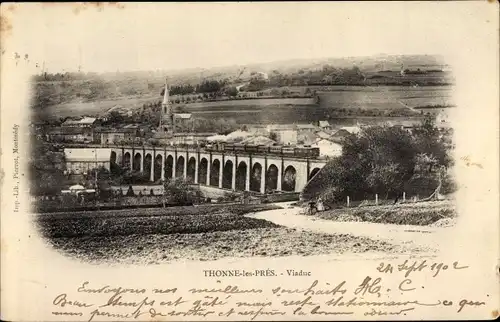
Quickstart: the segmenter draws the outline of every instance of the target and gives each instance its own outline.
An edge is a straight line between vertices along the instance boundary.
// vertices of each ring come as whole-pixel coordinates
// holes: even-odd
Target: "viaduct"
[[[319,158],[307,158],[277,154],[264,154],[243,152],[221,151],[210,151],[196,147],[179,147],[114,146],[105,148],[110,150],[110,162],[144,173],[148,173],[152,182],[178,177],[182,177],[192,183],[240,191],[251,191],[263,193],[270,190],[300,192],[311,178],[326,164],[327,160]]]

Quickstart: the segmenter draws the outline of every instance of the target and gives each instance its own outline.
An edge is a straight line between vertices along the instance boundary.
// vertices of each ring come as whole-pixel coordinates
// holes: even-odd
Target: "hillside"
[[[193,85],[199,84],[201,80],[224,80],[230,87],[247,82],[252,86],[244,86],[243,90],[254,91],[283,86],[334,85],[438,85],[449,84],[451,77],[444,62],[438,57],[424,55],[420,56],[398,56],[380,55],[373,57],[354,57],[329,59],[299,60],[254,64],[243,66],[231,66],[206,69],[197,68],[181,71],[161,71],[121,72],[101,74],[91,73],[74,73],[37,75],[34,79],[34,96],[32,107],[38,110],[60,104],[74,104],[130,98],[135,99],[148,97],[152,99],[159,98],[165,80],[164,76],[168,75],[169,84],[176,85],[186,84]],[[264,85],[251,83],[258,71],[270,74],[268,83]],[[403,80],[399,74],[402,66],[410,73]]]

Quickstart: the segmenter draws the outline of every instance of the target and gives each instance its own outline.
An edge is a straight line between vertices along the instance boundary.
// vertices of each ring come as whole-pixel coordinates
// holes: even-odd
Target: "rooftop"
[[[298,129],[316,129],[316,127],[314,125],[310,124],[297,124],[296,127]]]
[[[63,126],[85,125],[91,125],[95,123],[97,119],[92,117],[84,117],[78,120],[72,119],[70,119],[65,121],[62,125]]]
[[[343,130],[348,132],[352,134],[357,134],[362,129],[358,126],[347,126],[340,128],[336,133],[336,135],[339,131]]]
[[[192,114],[188,113],[175,113],[174,116],[174,118],[181,119],[190,119]]]

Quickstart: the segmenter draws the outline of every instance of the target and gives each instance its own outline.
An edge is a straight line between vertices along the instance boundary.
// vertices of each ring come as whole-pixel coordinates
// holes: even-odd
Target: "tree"
[[[30,192],[34,195],[57,194],[67,185],[67,180],[64,174],[65,160],[64,153],[56,150],[53,146],[46,143],[39,139],[34,139],[32,145],[32,151],[29,162]]]
[[[387,164],[381,165],[376,165],[374,169],[370,173],[366,179],[367,183],[369,187],[376,192],[385,192],[387,199],[387,195],[397,193],[402,190],[404,184],[403,177],[399,174],[401,174],[401,170],[399,168],[399,164],[393,163],[392,162]]]
[[[231,87],[226,90],[226,94],[231,97],[236,97],[238,95],[238,91],[236,87],[233,86]]]
[[[435,124],[434,118],[428,116],[423,119],[421,124],[413,131],[417,141],[419,151],[426,154],[430,157],[436,159],[437,163],[430,166],[429,171],[432,171],[432,166],[438,164],[447,167],[449,166],[452,160],[447,150],[446,143],[446,137],[442,136]]]
[[[124,122],[125,121],[124,116],[118,111],[115,110],[111,111],[107,117],[107,119],[106,123],[111,125],[116,124],[120,124]]]
[[[276,132],[270,132],[269,137],[271,139],[275,141],[278,141],[278,136]]]
[[[133,189],[131,185],[129,185],[129,187],[127,191],[126,196],[131,197],[135,196],[134,190]]]
[[[375,126],[364,128],[358,135],[351,135],[344,137],[342,155],[329,161],[322,170],[322,175],[314,180],[312,190],[321,191],[328,191],[329,198],[344,200],[346,196],[350,196],[351,200],[373,198],[374,193],[383,194],[386,198],[399,196],[404,191],[416,194],[431,194],[434,190],[434,195],[438,195],[442,186],[447,188],[442,191],[449,192],[455,189],[453,179],[444,171],[450,164],[447,148],[433,123],[425,120],[422,125],[412,134],[400,128],[381,126]]]
[[[164,194],[169,203],[179,205],[187,205],[192,204],[198,201],[201,196],[200,192],[187,183],[183,178],[175,178],[170,180],[166,180],[164,183]]]
[[[414,141],[408,132],[398,128],[376,126],[363,129],[358,135],[351,135],[344,138],[342,155],[330,161],[324,168],[325,188],[334,187],[339,198],[350,196],[352,200],[359,199],[364,199],[367,195],[380,194],[384,193],[388,197],[397,193],[412,176],[415,165],[415,157],[418,152]]]

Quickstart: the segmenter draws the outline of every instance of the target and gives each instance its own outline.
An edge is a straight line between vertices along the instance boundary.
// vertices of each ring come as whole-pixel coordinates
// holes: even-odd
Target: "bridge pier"
[[[232,175],[231,188],[234,192],[236,189],[236,176],[237,166],[236,162],[233,162],[232,171]]]
[[[183,178],[185,181],[187,178],[187,173],[188,165],[188,161],[187,157],[189,156],[186,156],[184,163]]]
[[[223,162],[219,162],[219,169],[218,186],[219,188],[223,188],[223,169],[224,165]]]
[[[250,166],[247,166],[246,176],[245,185],[245,191],[250,191],[250,184],[251,174],[251,170]]]
[[[141,156],[140,172],[143,173],[144,171],[144,167],[145,155],[144,150]]]
[[[198,184],[199,168],[198,170],[199,166],[199,155],[198,158],[195,158],[195,172],[194,183],[197,184]]]
[[[177,158],[177,153],[175,153],[173,158],[172,167],[172,179],[175,179],[176,177]]]
[[[150,181],[153,182],[154,182],[154,171],[156,160],[155,150],[153,148],[152,159],[151,157],[150,176]]]
[[[282,189],[282,181],[283,171],[282,167],[276,167],[278,168],[277,181],[277,186],[276,190],[281,191]]]
[[[260,187],[260,193],[264,194],[266,191],[266,179],[267,169],[263,168],[262,168],[261,172]]]
[[[135,152],[133,148],[131,153],[130,160],[130,170],[133,171],[134,167],[133,165],[134,163]]]
[[[163,157],[162,156],[161,171],[161,175],[160,177],[163,182],[165,179],[165,153]]]

